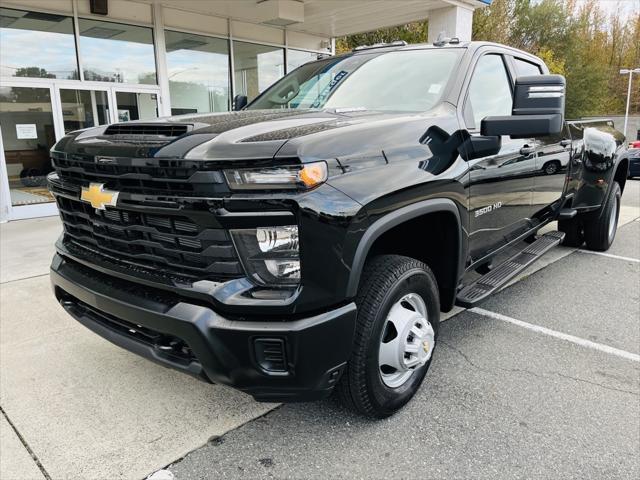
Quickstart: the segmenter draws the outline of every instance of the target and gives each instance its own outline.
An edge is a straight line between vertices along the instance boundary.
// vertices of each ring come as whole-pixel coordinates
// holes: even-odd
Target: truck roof
[[[379,44],[368,46],[359,47],[350,52],[337,56],[350,55],[369,54],[371,53],[404,50],[430,49],[457,49],[462,48],[474,51],[483,47],[494,47],[507,50],[521,57],[528,58],[537,62],[544,64],[543,60],[536,56],[528,52],[499,43],[484,41],[460,41],[456,38],[452,39],[445,39],[441,42],[431,43],[407,44],[406,42],[393,42],[386,44]]]

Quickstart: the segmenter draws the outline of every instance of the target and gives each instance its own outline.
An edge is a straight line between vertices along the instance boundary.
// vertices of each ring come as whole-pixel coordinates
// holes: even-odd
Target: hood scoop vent
[[[115,135],[128,137],[149,136],[172,138],[180,136],[188,132],[190,125],[151,123],[149,124],[131,124],[124,123],[120,124],[115,124],[111,125],[105,130],[103,135],[111,136]]]

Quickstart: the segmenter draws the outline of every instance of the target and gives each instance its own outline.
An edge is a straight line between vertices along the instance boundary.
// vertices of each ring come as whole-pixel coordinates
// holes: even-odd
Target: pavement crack
[[[591,381],[577,377],[575,377],[557,372],[548,372],[561,377],[576,381],[585,383],[599,387],[608,390],[613,391],[630,394],[636,396],[640,396],[640,392],[638,392],[607,386],[603,384],[596,382]]]
[[[456,347],[440,339],[438,343],[444,345],[461,356],[465,362],[474,368],[478,370],[483,371],[488,373],[492,373],[491,371],[485,368],[479,366],[472,361],[470,359],[463,351]]]
[[[33,279],[46,276],[50,276],[48,271],[47,273],[34,275],[26,277],[12,279],[1,282],[0,281],[0,285],[6,285],[8,284],[26,280]]]
[[[48,473],[44,467],[35,453],[28,444],[25,439],[10,419],[4,409],[0,405],[0,411],[7,421],[10,426],[13,430],[20,441],[34,461],[46,480],[52,480],[52,477]]]
[[[538,373],[527,369],[505,368],[495,365],[494,368],[503,372],[525,374],[540,378],[547,378],[551,375],[555,375],[563,378],[596,386],[607,390],[630,394],[636,396],[640,396],[639,392],[608,386],[600,383],[569,375],[554,371],[550,371]],[[479,365],[475,363],[461,350],[441,340],[440,340],[439,344],[443,344],[447,347],[460,355],[467,364],[478,370],[486,373],[495,374],[495,372],[488,368]]]

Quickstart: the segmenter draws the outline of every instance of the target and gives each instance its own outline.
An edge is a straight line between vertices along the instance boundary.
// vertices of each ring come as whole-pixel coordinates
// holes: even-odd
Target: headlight
[[[229,186],[233,190],[259,190],[282,189],[310,189],[326,181],[327,177],[327,165],[324,161],[294,166],[270,167],[255,169],[237,169],[225,170],[224,174]]]
[[[298,232],[298,226],[279,226],[277,227],[261,227],[252,229],[232,230],[231,234],[247,274],[259,284],[271,286],[291,286],[300,283],[300,266]]]

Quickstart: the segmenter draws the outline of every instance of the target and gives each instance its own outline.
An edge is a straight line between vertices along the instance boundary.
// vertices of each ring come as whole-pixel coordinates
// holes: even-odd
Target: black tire
[[[586,246],[589,250],[602,251],[608,250],[612,244],[615,238],[620,209],[621,190],[618,182],[613,182],[604,205],[601,210],[586,217],[584,223],[584,230]]]
[[[565,246],[578,248],[584,244],[584,229],[581,218],[577,217],[567,220],[558,220],[558,230],[565,233],[565,237],[562,243]]]
[[[358,311],[353,350],[345,371],[336,388],[336,393],[343,404],[360,413],[373,418],[384,418],[390,416],[409,402],[420,386],[433,358],[433,354],[424,365],[417,367],[405,382],[396,388],[391,388],[383,382],[378,361],[380,343],[389,310],[396,302],[409,293],[417,293],[423,300],[427,310],[428,320],[434,331],[436,345],[440,315],[439,297],[436,280],[428,266],[421,262],[411,258],[395,255],[384,255],[372,258],[365,266],[356,300]]]
[[[38,169],[34,168],[26,168],[21,171],[20,174],[21,183],[26,187],[35,187],[42,186],[44,180],[46,182],[44,178],[44,172]]]
[[[551,161],[546,163],[545,163],[543,167],[543,172],[547,175],[551,175],[556,173],[561,167],[561,166],[560,162],[556,161]]]

